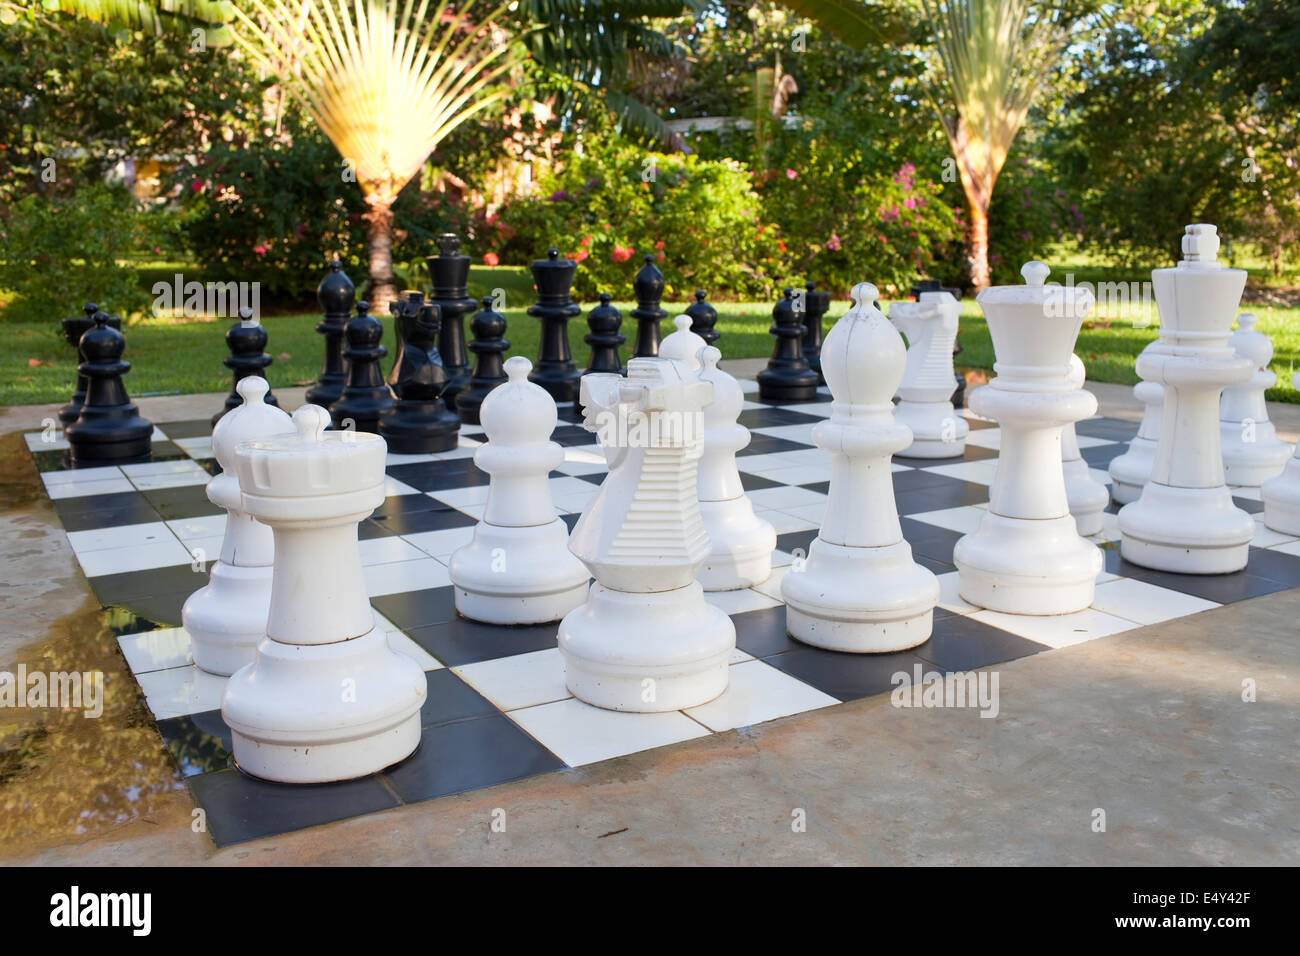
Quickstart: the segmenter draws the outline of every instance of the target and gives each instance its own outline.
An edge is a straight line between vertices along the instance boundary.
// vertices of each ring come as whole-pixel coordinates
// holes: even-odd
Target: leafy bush
[[[1020,269],[1024,262],[1034,259],[1048,259],[1047,247],[1071,235],[1081,238],[1083,234],[1083,217],[1078,206],[1071,202],[1065,190],[1059,187],[1044,168],[1013,150],[997,181],[989,211],[990,265],[993,282],[1001,284],[1021,284]]]
[[[0,247],[5,251],[0,266],[0,287],[16,291],[19,296],[0,312],[5,321],[49,321],[78,313],[81,305],[90,300],[123,317],[143,310],[148,300],[134,270],[120,267],[118,262],[128,257],[148,225],[127,189],[97,183],[68,194],[49,196],[30,194],[16,202],[0,220]]]
[[[498,218],[488,220],[479,244],[502,261],[523,262],[542,257],[551,245],[580,262],[574,286],[575,294],[588,300],[605,290],[617,298],[631,298],[632,281],[646,254],[654,255],[666,281],[666,298],[680,299],[699,286],[716,299],[770,296],[779,285],[784,253],[775,229],[762,217],[761,204],[744,165],[730,160],[705,161],[696,156],[654,154],[611,137],[597,142],[586,142],[584,152],[539,182],[539,194],[509,204]]]

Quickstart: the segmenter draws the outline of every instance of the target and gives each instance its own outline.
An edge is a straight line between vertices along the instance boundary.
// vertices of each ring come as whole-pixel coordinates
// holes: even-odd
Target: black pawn
[[[492,297],[484,297],[480,302],[481,309],[472,318],[470,323],[473,340],[468,347],[476,358],[472,375],[467,385],[456,397],[457,412],[461,423],[476,425],[481,424],[479,415],[482,403],[486,397],[493,389],[508,380],[503,368],[503,354],[509,347],[509,342],[503,337],[506,330],[506,318],[492,309]]]
[[[637,306],[630,314],[637,323],[637,330],[634,357],[657,357],[660,345],[660,322],[669,314],[660,307],[666,281],[661,272],[654,264],[654,256],[647,254],[644,258],[644,264],[634,278],[633,283]]]
[[[590,331],[583,339],[591,349],[589,367],[582,373],[604,373],[625,374],[618,349],[626,342],[626,337],[619,332],[622,320],[621,312],[610,304],[611,298],[610,293],[600,293],[600,304],[588,313],[587,320]]]
[[[535,260],[530,266],[538,293],[538,303],[528,309],[528,314],[539,319],[542,323],[539,359],[527,378],[550,393],[556,402],[574,402],[577,398],[581,374],[573,362],[567,334],[567,322],[581,312],[581,307],[572,301],[570,292],[577,264],[574,260],[558,258],[558,250],[548,249],[547,259]]]
[[[150,456],[153,425],[140,416],[128,395],[121,377],[130,369],[130,364],[121,359],[126,344],[122,334],[112,327],[106,314],[100,310],[93,316],[94,326],[80,338],[79,349],[85,359],[77,369],[88,381],[86,396],[78,418],[64,430],[70,445],[72,467],[144,460]]]
[[[921,279],[909,291],[914,300],[919,301],[921,293],[926,292],[946,291],[959,301],[962,299],[961,289],[943,286],[939,279]],[[964,399],[966,388],[966,379],[960,372],[955,372],[954,376],[956,388],[950,399],[955,409],[964,409]],[[955,338],[952,352],[954,359],[963,351],[959,338]]]
[[[704,290],[697,289],[694,294],[696,301],[685,309],[683,313],[692,319],[691,330],[705,340],[706,344],[712,346],[723,334],[715,329],[718,316],[716,309],[706,301],[706,294]]]
[[[239,381],[251,375],[264,375],[264,371],[273,361],[270,355],[263,353],[268,339],[266,330],[254,316],[251,308],[243,307],[240,311],[240,321],[231,326],[226,332],[225,339],[231,355],[222,361],[233,373],[232,389],[225,402],[224,408],[211,419],[213,426],[226,414],[241,404],[243,400],[236,390]],[[265,403],[278,407],[278,399],[268,390],[264,398]]]
[[[325,337],[325,351],[324,364],[316,385],[307,391],[305,397],[306,402],[328,408],[340,398],[346,379],[347,368],[343,353],[345,329],[352,313],[355,297],[355,286],[342,270],[340,261],[336,259],[329,264],[330,271],[318,286],[317,293],[324,320],[316,325],[316,331]]]
[[[824,385],[825,381],[821,367],[820,355],[823,337],[822,321],[830,306],[831,296],[828,292],[816,290],[816,282],[808,281],[805,286],[805,293],[803,297],[803,330],[802,349],[805,359],[818,376],[819,384]]]
[[[85,361],[85,357],[81,355],[79,345],[81,337],[94,325],[93,317],[99,310],[97,304],[89,303],[83,307],[84,315],[66,318],[61,322],[65,340],[78,354],[78,365]],[[77,420],[84,402],[88,381],[86,376],[78,372],[75,389],[71,401],[60,410],[59,417],[64,427]],[[106,323],[111,327],[120,330],[120,317],[111,315]]]
[[[457,446],[460,422],[456,414],[447,408],[441,397],[448,380],[437,346],[441,320],[439,307],[433,303],[422,303],[416,313],[401,315],[404,324],[403,347],[399,361],[394,365],[393,388],[398,400],[395,405],[380,416],[379,434],[386,440],[389,452],[400,454],[425,454],[450,450]]]
[[[815,399],[818,382],[818,375],[807,363],[802,352],[803,324],[800,314],[796,311],[793,288],[786,288],[782,299],[773,308],[773,324],[769,331],[776,339],[774,353],[767,366],[757,377],[760,397],[764,402],[806,402]]]
[[[382,375],[379,362],[388,352],[380,343],[384,329],[379,320],[369,314],[369,302],[361,301],[356,304],[356,315],[348,323],[345,330],[346,348],[343,354],[348,363],[347,379],[340,398],[329,408],[335,427],[378,434],[380,416],[394,405],[394,398]]]
[[[464,318],[474,311],[478,303],[466,293],[471,257],[459,254],[460,239],[453,233],[443,233],[437,239],[439,255],[426,257],[426,265],[432,281],[433,289],[431,300],[440,307],[442,319],[438,342],[438,349],[448,376],[448,383],[442,395],[449,409],[455,410],[458,393],[467,385],[471,372],[464,330]]]

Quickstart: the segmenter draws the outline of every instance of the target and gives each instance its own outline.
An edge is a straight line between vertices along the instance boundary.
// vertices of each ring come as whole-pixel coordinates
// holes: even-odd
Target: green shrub
[[[53,196],[30,194],[17,201],[0,220],[0,246],[4,251],[0,267],[0,287],[15,291],[18,297],[0,311],[4,321],[48,321],[54,329],[55,320],[78,312],[83,303],[93,301],[108,311],[125,316],[144,310],[148,300],[134,270],[120,266],[141,240],[147,219],[126,189],[97,183],[71,193]]]

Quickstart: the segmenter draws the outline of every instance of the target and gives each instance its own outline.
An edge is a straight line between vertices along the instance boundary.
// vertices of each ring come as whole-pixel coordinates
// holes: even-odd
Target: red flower
[[[633,247],[625,247],[615,243],[611,256],[611,260],[615,263],[622,263],[627,261],[631,258],[635,251]]]
[[[654,245],[655,250],[662,250],[665,244],[663,240],[658,240]]]
[[[582,261],[589,256],[589,251],[586,249],[579,249],[579,251],[568,257],[578,262]]]
[[[497,266],[499,263],[499,257],[494,252],[489,252],[483,255],[483,260],[485,266]]]

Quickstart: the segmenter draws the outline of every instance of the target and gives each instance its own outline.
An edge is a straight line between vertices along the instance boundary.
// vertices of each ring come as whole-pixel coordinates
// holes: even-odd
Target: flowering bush
[[[500,246],[492,250],[504,261],[520,263],[539,258],[552,246],[580,263],[575,280],[574,293],[587,301],[603,291],[617,298],[631,298],[632,282],[644,255],[653,255],[666,280],[665,299],[684,299],[697,287],[706,289],[714,299],[768,297],[779,287],[784,265],[781,239],[761,214],[761,204],[744,166],[732,160],[705,161],[696,156],[655,154],[617,140],[586,144],[583,155],[575,155],[563,168],[540,181],[538,195],[513,202],[501,213]]]
[[[1082,233],[1083,220],[1079,207],[1071,203],[1065,190],[1057,187],[1047,172],[1037,167],[1026,157],[1012,154],[997,181],[989,213],[990,265],[993,283],[1018,285],[1022,280],[1019,271],[1023,263],[1032,259],[1048,259],[1048,245],[1061,241],[1070,234],[1078,235]]]

